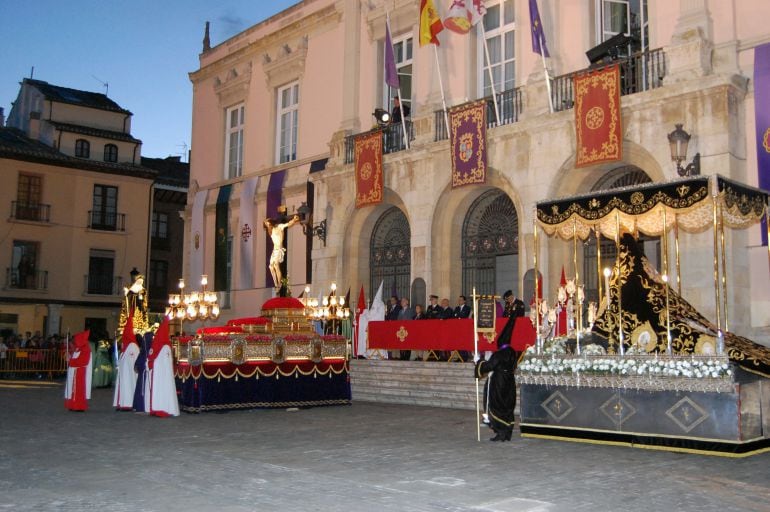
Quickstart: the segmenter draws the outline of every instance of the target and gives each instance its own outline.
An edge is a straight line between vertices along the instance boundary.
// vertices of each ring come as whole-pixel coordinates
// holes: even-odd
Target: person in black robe
[[[143,335],[139,334],[136,335],[136,340],[140,350],[139,354],[135,363],[135,369],[137,373],[137,378],[133,401],[133,410],[136,412],[146,412],[145,395],[145,383],[147,376],[147,357],[149,349],[152,345],[153,333],[150,331]]]
[[[477,379],[489,374],[487,385],[485,386],[484,401],[489,420],[489,427],[495,432],[495,436],[489,440],[494,441],[510,441],[514,424],[514,411],[516,400],[516,391],[514,374],[520,354],[513,350],[510,345],[512,332],[517,317],[509,317],[508,321],[497,340],[498,350],[487,360],[477,360],[475,367],[475,375]]]

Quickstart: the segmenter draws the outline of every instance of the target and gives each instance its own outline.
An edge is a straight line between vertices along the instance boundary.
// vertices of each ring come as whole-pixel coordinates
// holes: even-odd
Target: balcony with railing
[[[29,290],[44,291],[48,289],[48,271],[36,270],[35,269],[26,271],[12,268],[6,268],[6,277],[5,288],[16,290]]]
[[[125,232],[125,224],[126,214],[113,212],[97,211],[88,211],[88,228],[93,230],[108,231],[112,231]]]
[[[23,221],[42,222],[46,223],[50,221],[50,205],[38,203],[34,203],[19,201],[12,201],[11,206],[11,219]]]
[[[117,296],[122,294],[122,278],[113,276],[108,274],[86,274],[84,277],[84,294],[91,295]]]
[[[345,164],[353,163],[355,159],[355,138],[364,134],[379,131],[382,133],[383,141],[383,154],[387,154],[401,151],[406,149],[406,141],[404,135],[404,125],[410,141],[414,140],[414,128],[411,120],[405,120],[405,125],[398,123],[391,124],[362,133],[355,134],[345,137]]]
[[[574,105],[573,79],[577,75],[599,70],[617,64],[620,68],[620,96],[628,95],[661,87],[666,74],[666,67],[665,54],[662,48],[648,51],[636,53],[630,57],[616,60],[610,63],[589,68],[552,78],[551,94],[555,112],[571,109]]]
[[[497,93],[497,106],[499,114],[499,124],[495,110],[495,103],[491,95],[482,99],[486,101],[487,107],[487,128],[492,128],[517,122],[522,111],[522,95],[521,88],[515,88]],[[449,138],[443,110],[438,110],[434,112],[435,120],[435,134],[434,141],[445,140]]]

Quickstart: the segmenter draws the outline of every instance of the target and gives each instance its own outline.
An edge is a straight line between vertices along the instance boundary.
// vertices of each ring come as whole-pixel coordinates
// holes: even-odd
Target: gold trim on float
[[[527,438],[553,440],[573,442],[587,444],[618,446],[643,449],[657,451],[661,451],[696,454],[732,458],[743,458],[768,452],[770,452],[770,447],[762,448],[738,454],[734,453],[684,448],[638,444],[626,442],[593,440],[567,437],[536,434],[522,433],[520,437]]]

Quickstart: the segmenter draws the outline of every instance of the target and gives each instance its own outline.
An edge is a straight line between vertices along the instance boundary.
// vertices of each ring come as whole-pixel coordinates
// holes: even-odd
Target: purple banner
[[[766,191],[770,190],[770,42],[754,48],[754,87],[757,157],[758,177],[758,187]],[[762,245],[768,245],[766,219],[762,223]]]
[[[275,218],[278,214],[278,208],[281,204],[282,192],[286,170],[281,170],[271,174],[267,192],[266,205],[266,218]],[[273,247],[269,234],[265,231],[265,267],[266,271],[265,278],[266,287],[273,287],[273,278],[267,263],[269,262]],[[275,285],[280,287],[280,284]]]
[[[483,184],[486,180],[487,157],[486,150],[486,116],[487,106],[485,100],[453,108],[450,112],[450,137],[452,168],[452,188],[472,184]]]

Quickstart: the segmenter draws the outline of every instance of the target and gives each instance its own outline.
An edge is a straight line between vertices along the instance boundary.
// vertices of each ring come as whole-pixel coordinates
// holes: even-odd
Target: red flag
[[[613,65],[599,71],[578,75],[574,79],[575,112],[577,152],[575,167],[587,166],[605,162],[619,161],[622,157],[622,130],[620,100],[620,73],[618,65]]]
[[[171,347],[169,332],[168,318],[165,316],[153,339],[152,345],[147,358],[148,364],[148,368],[152,369],[155,361],[160,353],[162,348],[165,346]]]
[[[382,132],[378,130],[355,137],[355,165],[356,187],[356,208],[381,203],[383,195],[382,164]]]
[[[134,332],[133,321],[133,308],[130,308],[129,314],[121,334],[121,352],[125,351],[130,343],[135,343],[136,341]]]
[[[556,335],[559,336],[563,335],[567,335],[567,319],[566,300],[565,303],[560,305],[560,307],[557,318]],[[566,287],[567,282],[565,272],[564,266],[562,266],[561,276],[560,283],[560,287]]]
[[[436,10],[433,0],[421,0],[420,5],[419,28],[419,45],[423,46],[427,44],[432,44],[439,45],[439,41],[437,35],[445,28]]]

